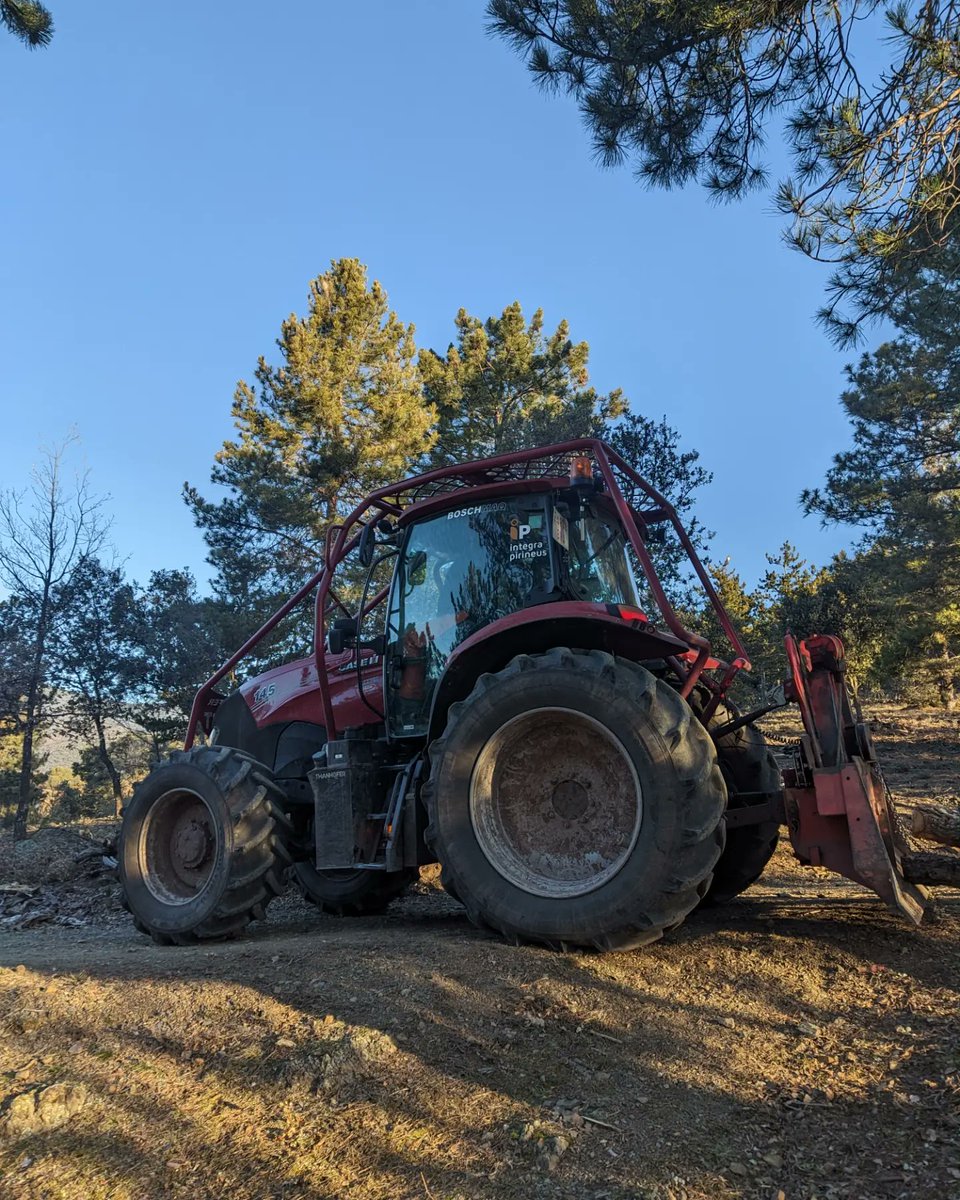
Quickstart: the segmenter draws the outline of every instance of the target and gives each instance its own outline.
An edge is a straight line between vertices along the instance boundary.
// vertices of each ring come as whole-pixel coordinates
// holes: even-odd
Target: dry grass
[[[507,947],[470,928],[454,904],[427,887],[378,920],[349,921],[315,917],[289,899],[246,940],[210,947],[160,949],[115,923],[78,931],[50,928],[0,936],[0,1071],[5,1095],[59,1079],[86,1083],[91,1100],[69,1125],[0,1150],[0,1194],[13,1200],[214,1196],[449,1200],[473,1198],[757,1198],[790,1200],[960,1196],[960,1030],[957,1023],[960,905],[946,900],[939,922],[911,930],[858,888],[815,872],[801,873],[781,848],[763,882],[738,902],[695,917],[667,941],[646,951],[600,957]],[[956,795],[958,752],[955,719],[884,708],[875,713],[891,786],[913,799]]]

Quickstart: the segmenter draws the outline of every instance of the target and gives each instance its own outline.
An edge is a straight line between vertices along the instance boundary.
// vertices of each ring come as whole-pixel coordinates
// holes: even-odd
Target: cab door
[[[426,734],[433,692],[454,649],[479,629],[532,603],[540,603],[553,586],[553,562],[546,496],[531,496],[493,501],[453,510],[410,526],[394,576],[387,623],[386,690],[388,730],[393,737],[418,737]]]

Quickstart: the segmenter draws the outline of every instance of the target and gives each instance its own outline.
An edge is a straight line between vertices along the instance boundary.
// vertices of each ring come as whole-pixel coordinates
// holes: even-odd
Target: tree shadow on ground
[[[87,1083],[94,1100],[75,1125],[3,1151],[10,1196],[187,1195],[384,1198],[658,1197],[793,1196],[890,1198],[955,1192],[958,1043],[955,978],[960,954],[954,921],[910,933],[875,907],[842,893],[835,904],[815,898],[762,896],[699,916],[666,942],[642,952],[601,956],[509,947],[471,928],[455,909],[415,898],[393,916],[372,921],[320,919],[261,927],[246,941],[210,946],[157,949],[126,930],[81,945],[60,931],[3,940],[0,957],[27,967],[2,973],[3,1068],[27,1070],[7,1091],[64,1077]]]

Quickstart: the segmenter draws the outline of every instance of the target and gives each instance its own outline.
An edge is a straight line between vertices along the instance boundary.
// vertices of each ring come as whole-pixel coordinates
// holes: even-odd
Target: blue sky
[[[8,35],[0,35],[0,137],[7,176],[0,229],[0,417],[0,487],[22,485],[40,446],[75,428],[96,489],[110,494],[114,542],[135,578],[159,567],[190,566],[204,578],[204,544],[179,496],[183,481],[205,484],[214,452],[231,431],[230,402],[236,379],[251,376],[258,354],[271,355],[282,318],[304,308],[308,281],[337,256],[358,256],[384,285],[401,319],[415,322],[420,346],[446,347],[458,306],[484,317],[517,299],[590,342],[592,380],[601,390],[622,386],[636,411],[668,418],[715,476],[698,505],[703,522],[718,532],[713,548],[752,581],[764,570],[764,553],[789,538],[817,562],[850,541],[850,531],[822,530],[798,509],[799,490],[821,481],[832,454],[849,442],[839,403],[845,361],[813,323],[827,271],[783,247],[768,195],[717,208],[697,190],[646,192],[628,174],[597,169],[573,104],[540,94],[508,46],[484,34],[483,0],[374,0],[351,5],[294,0],[279,8],[238,0],[175,7],[104,0],[90,6],[51,1],[58,30],[51,48],[30,54]]]

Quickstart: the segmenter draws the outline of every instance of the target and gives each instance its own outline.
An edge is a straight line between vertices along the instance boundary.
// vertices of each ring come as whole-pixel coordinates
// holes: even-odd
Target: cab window
[[[507,500],[463,507],[411,527],[394,579],[388,626],[388,715],[393,736],[415,736],[425,733],[433,691],[449,656],[457,646],[486,625],[542,599],[552,589],[552,560],[544,499],[526,498],[521,502]]]
[[[607,514],[596,502],[584,507],[579,519],[569,521],[568,536],[569,547],[566,556],[570,590],[575,598],[595,602],[634,605],[638,603],[636,584],[627,556],[627,541],[619,520],[612,514]]]

